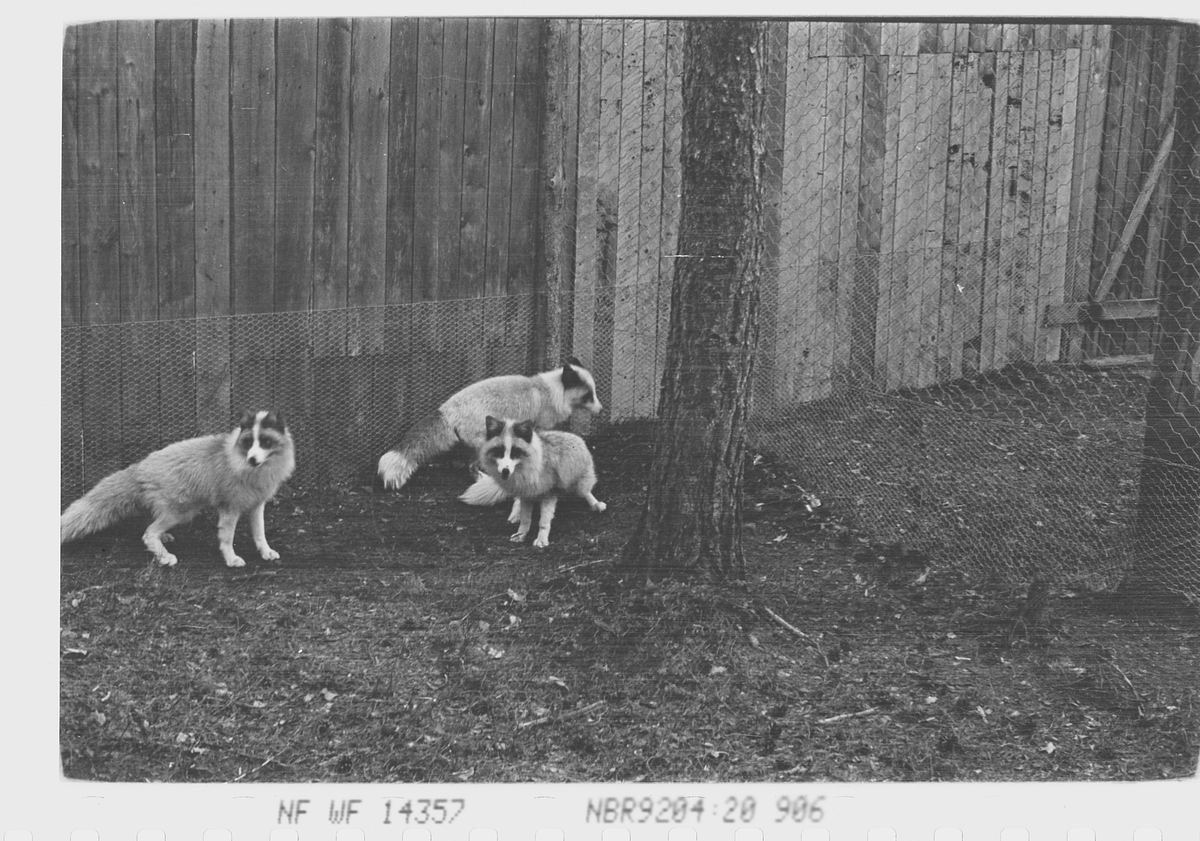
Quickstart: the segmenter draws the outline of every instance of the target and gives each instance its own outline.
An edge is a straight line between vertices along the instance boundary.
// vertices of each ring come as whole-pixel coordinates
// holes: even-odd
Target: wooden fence
[[[543,292],[542,188],[559,174],[541,172],[547,72],[543,21],[472,19],[103,22],[69,27],[64,42],[62,323],[66,326],[363,308],[361,317],[336,320],[337,334],[303,334],[304,353],[369,357],[389,354],[382,305]],[[1145,351],[1166,198],[1156,191],[1138,217],[1136,206],[1168,128],[1179,42],[1176,28],[1079,24],[775,22],[769,24],[768,132],[769,252],[762,362],[767,395],[784,402],[820,398],[845,379],[888,390],[929,385],[1018,362]],[[652,415],[657,397],[679,211],[682,21],[587,20],[555,23],[566,30],[570,129],[565,134],[570,225],[565,333],[573,350],[593,362],[614,417]],[[206,342],[214,357],[187,348],[171,400],[192,387],[197,426],[228,418],[236,378],[296,350],[279,338],[243,330],[243,340]],[[130,411],[111,405],[120,376],[87,360],[124,351],[94,343],[79,354],[77,410],[99,423],[119,423]],[[1078,315],[1117,254],[1119,270],[1106,293],[1120,304]],[[485,344],[511,341],[515,333],[482,318]],[[1120,245],[1130,216],[1140,219],[1131,245]],[[464,340],[464,371],[483,357]],[[516,340],[541,341],[526,324]]]

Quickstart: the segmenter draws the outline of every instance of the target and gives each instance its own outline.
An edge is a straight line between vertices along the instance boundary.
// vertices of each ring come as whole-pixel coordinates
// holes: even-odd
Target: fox
[[[594,512],[604,512],[608,506],[590,493],[597,482],[592,455],[582,438],[574,433],[553,430],[537,431],[530,420],[500,419],[489,415],[485,419],[485,438],[479,449],[479,459],[482,469],[474,484],[458,498],[469,505],[488,506],[510,499],[515,499],[509,522],[520,524],[509,540],[523,543],[531,527],[533,502],[541,502],[538,531],[532,545],[540,549],[549,545],[549,536],[559,493],[570,492],[582,497]]]
[[[377,471],[385,489],[394,490],[402,487],[416,470],[435,456],[448,451],[460,442],[477,451],[484,439],[484,419],[489,415],[530,422],[540,428],[551,428],[565,422],[577,409],[596,414],[603,408],[597,396],[594,377],[575,356],[570,356],[561,367],[532,376],[504,375],[477,381],[454,394],[434,411],[415,423],[397,445],[380,458]]]
[[[272,410],[246,411],[232,431],[178,441],[145,456],[141,461],[107,476],[63,512],[60,519],[60,545],[77,540],[144,511],[154,517],[143,536],[143,543],[160,565],[173,567],[178,560],[163,544],[173,539],[168,530],[206,512],[217,512],[219,549],[227,567],[243,567],[246,562],[233,551],[233,536],[240,516],[249,512],[252,537],[263,560],[274,561],[281,557],[266,541],[263,508],[295,470],[294,440],[282,417]]]

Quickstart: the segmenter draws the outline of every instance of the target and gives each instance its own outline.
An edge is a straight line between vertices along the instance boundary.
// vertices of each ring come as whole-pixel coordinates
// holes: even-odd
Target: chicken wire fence
[[[814,23],[769,25],[765,118],[765,248],[750,437],[752,448],[786,465],[786,493],[817,502],[873,543],[899,543],[934,565],[1021,582],[1038,573],[1055,581],[1112,588],[1130,569],[1153,568],[1155,580],[1193,599],[1200,598],[1200,409],[1197,405],[1200,313],[1196,80],[1193,31],[1114,29],[1110,39],[1037,41],[1020,26],[1007,49],[980,49],[965,25],[942,27],[931,41],[923,24],[906,47],[885,29],[892,53],[847,27],[839,39]],[[534,373],[548,336],[540,312],[562,312],[555,340],[590,366],[604,407],[600,425],[654,417],[664,365],[680,200],[682,22],[580,23],[579,125],[574,139],[571,290],[546,310],[536,294],[360,308],[62,328],[62,502],[73,500],[103,476],[176,439],[228,429],[243,407],[281,410],[297,438],[297,488],[371,482],[378,458],[412,422],[469,382],[495,374]]]

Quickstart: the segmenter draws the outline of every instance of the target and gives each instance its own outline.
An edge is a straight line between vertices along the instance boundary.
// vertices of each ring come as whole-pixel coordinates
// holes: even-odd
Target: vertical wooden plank
[[[828,355],[825,349],[827,319],[833,316],[828,307],[822,256],[823,226],[828,206],[825,200],[822,174],[833,169],[827,159],[826,128],[830,107],[827,91],[830,85],[831,69],[829,59],[819,58],[799,61],[799,95],[792,106],[799,111],[797,152],[799,176],[792,181],[794,215],[790,215],[789,221],[796,233],[794,249],[788,249],[794,256],[797,345],[794,360],[797,399],[804,403],[829,394]]]
[[[909,56],[916,55],[921,52],[922,34],[927,25],[915,22],[887,22],[883,24],[882,33],[881,53],[886,56]]]
[[[855,242],[848,315],[849,325],[849,375],[852,382],[869,382],[874,378],[876,325],[880,282],[880,251],[886,96],[886,62],[877,55],[878,44],[867,43],[861,70],[861,114],[858,159],[856,210],[851,216],[855,224]]]
[[[616,286],[614,290],[614,332],[611,412],[614,418],[636,417],[635,399],[638,358],[637,288],[643,280],[639,258],[639,230],[642,224],[640,180],[641,176],[641,92],[645,54],[645,21],[628,19],[623,22],[623,45],[621,72],[619,155],[617,193],[619,228],[616,256]]]
[[[386,299],[385,276],[387,261],[387,160],[389,117],[390,22],[383,18],[362,18],[354,20],[351,33],[349,175],[347,301],[351,309],[347,316],[347,362],[351,373],[348,385],[347,426],[359,440],[368,436],[376,391],[375,376],[383,346],[383,305]],[[388,371],[379,370],[381,380],[390,378]]]
[[[148,322],[158,318],[155,174],[154,83],[155,41],[153,21],[122,21],[118,23],[118,178],[121,213],[119,222],[121,322]],[[122,398],[121,434],[125,442],[121,461],[130,463],[161,444],[162,425],[159,416],[158,349],[153,341],[153,330],[131,329],[121,332]]]
[[[214,431],[223,427],[231,415],[230,323],[226,317],[231,313],[231,279],[230,182],[232,168],[230,154],[230,42],[228,21],[204,20],[197,23],[195,90],[196,246],[196,314],[202,321],[197,324],[196,355],[197,383],[197,425],[200,431]]]
[[[443,23],[443,46],[441,80],[439,99],[438,143],[439,155],[438,176],[439,180],[437,241],[438,267],[436,300],[462,299],[467,293],[459,273],[460,259],[459,242],[462,202],[465,74],[468,24],[467,19],[446,19]]]
[[[195,175],[194,171],[193,114],[195,51],[195,25],[193,21],[159,21],[156,26],[155,133],[157,256],[158,317],[169,319],[194,317],[196,313],[195,284]]]
[[[491,81],[493,58],[493,21],[481,17],[468,20],[466,46],[463,153],[461,226],[460,235],[460,265],[461,285],[464,295],[474,297],[486,293],[486,244],[488,187],[488,142],[491,131]]]
[[[982,82],[978,54],[968,54],[963,60],[964,68],[962,92],[964,99],[964,129],[961,153],[962,176],[959,225],[956,239],[959,271],[958,281],[964,290],[965,307],[961,311],[962,317],[963,372],[972,374],[980,371],[980,357],[984,231],[988,176],[987,167],[992,90]]]
[[[1081,301],[1086,300],[1089,292],[1092,272],[1093,243],[1097,233],[1097,203],[1108,95],[1109,71],[1112,41],[1112,27],[1107,25],[1093,25],[1091,57],[1086,80],[1086,116],[1081,121],[1081,135],[1077,145],[1077,178],[1080,188],[1076,206],[1072,213],[1075,223],[1076,246],[1071,250],[1074,263],[1070,300]],[[1077,329],[1071,332],[1075,340],[1069,349],[1070,361],[1077,362],[1083,358],[1091,341],[1083,330]]]
[[[613,418],[614,346],[616,335],[614,308],[618,273],[618,246],[625,234],[619,212],[619,198],[621,151],[621,126],[624,32],[620,21],[607,19],[601,24],[600,103],[597,174],[597,208],[598,262],[596,355],[593,362],[599,388],[604,396],[602,401]]]
[[[316,118],[318,45],[316,20],[284,18],[278,21],[276,50],[278,66],[275,177],[276,188],[275,269],[274,308],[276,312],[305,313],[311,311],[314,275],[313,255],[316,139]],[[312,433],[325,432],[314,428],[313,393],[314,388],[310,349],[312,319],[288,319],[294,329],[275,329],[271,346],[268,378],[272,406]]]
[[[930,348],[920,355],[917,382],[922,387],[950,380],[954,348],[952,340],[955,313],[958,303],[957,290],[943,270],[941,257],[945,247],[944,224],[950,199],[948,193],[948,153],[951,143],[953,57],[947,53],[918,58],[918,90],[929,92],[928,118],[921,117],[928,126],[928,142],[923,185],[920,190],[926,198],[922,217],[921,260],[922,282],[925,291],[921,295],[921,336]]]
[[[61,223],[61,325],[78,325],[81,321],[80,284],[80,238],[79,223],[80,189],[79,152],[79,49],[78,40],[79,26],[67,26],[64,32],[62,89],[62,175],[60,215]]]
[[[60,213],[61,229],[61,305],[60,324],[61,346],[60,373],[60,502],[64,504],[76,498],[82,490],[83,442],[83,408],[81,400],[82,374],[80,311],[79,160],[79,129],[78,26],[67,26],[64,30],[62,65],[62,156]]]
[[[846,151],[852,135],[857,142],[857,134],[847,120],[847,110],[851,64],[846,58],[828,58],[827,102],[821,199],[821,239],[819,245],[818,285],[816,303],[818,310],[815,359],[813,371],[819,395],[828,396],[836,386],[835,379],[844,369],[843,358],[839,357],[845,325],[842,316],[843,289],[849,278],[842,277],[842,263],[846,253],[842,237],[846,232],[843,216],[845,209],[844,180],[847,173]]]
[[[512,180],[513,140],[513,109],[515,88],[517,23],[514,19],[499,19],[495,21],[492,78],[490,96],[490,139],[488,145],[488,176],[486,226],[486,274],[485,293],[490,296],[505,294],[508,274],[508,250],[510,218],[509,202]]]
[[[1070,181],[1078,89],[1079,50],[1061,50],[1051,55],[1052,80],[1047,157],[1047,167],[1041,274],[1045,279],[1046,305],[1063,304],[1068,260],[1067,244],[1070,204]],[[1059,358],[1061,330],[1048,328],[1040,337],[1039,359],[1055,361]]]
[[[916,378],[920,335],[922,254],[918,245],[922,228],[924,171],[929,160],[941,158],[945,153],[932,147],[933,128],[929,111],[933,91],[920,89],[921,68],[927,64],[926,57],[939,53],[925,53],[921,56],[902,60],[899,69],[898,86],[895,197],[891,226],[893,241],[893,264],[889,289],[888,321],[889,328],[886,382],[889,390],[909,386]]]
[[[413,284],[414,278],[413,259],[414,239],[419,229],[416,217],[416,119],[419,52],[420,48],[418,19],[397,17],[391,21],[391,46],[390,50],[387,158],[388,174],[385,297],[383,352],[385,362],[393,374],[376,379],[377,405],[388,408],[387,423],[379,433],[386,438],[380,445],[389,446],[415,420],[421,408],[410,377],[396,376],[394,372],[411,367],[412,349]]]
[[[195,317],[195,191],[193,117],[195,50],[195,25],[193,21],[160,21],[156,24],[155,101],[155,180],[158,314],[162,319],[190,319]],[[160,348],[159,369],[160,420],[162,440],[173,441],[197,434],[195,405],[194,324],[175,326],[170,343]]]
[[[880,219],[880,245],[881,259],[876,322],[875,349],[876,382],[880,389],[890,390],[896,387],[893,368],[897,354],[901,357],[897,332],[897,309],[902,301],[902,290],[897,288],[898,270],[902,262],[902,244],[896,238],[897,209],[900,196],[899,185],[901,157],[900,146],[902,131],[905,138],[912,136],[911,130],[901,125],[904,90],[905,67],[910,64],[915,72],[915,62],[909,61],[916,53],[915,47],[909,55],[896,54],[888,57],[885,95],[882,188]]]
[[[277,210],[274,306],[277,311],[306,311],[311,308],[313,289],[313,224],[317,89],[318,25],[314,19],[288,19],[278,21],[278,61],[279,67],[277,136],[276,141],[276,204]]]
[[[486,294],[488,281],[486,276],[489,149],[488,142],[491,134],[493,49],[495,44],[494,21],[473,17],[469,22],[466,41],[461,214],[459,242],[460,258],[459,267],[461,295],[473,298]],[[487,371],[487,342],[478,342],[468,346],[470,378],[477,379]],[[488,328],[483,325],[482,305],[472,310],[468,324],[482,333]]]
[[[352,30],[349,165],[348,305],[355,308],[375,308],[385,302],[384,276],[386,264],[387,149],[390,42],[388,21],[376,18],[355,19]],[[378,353],[381,347],[377,324],[360,321],[349,337],[349,354]]]
[[[315,143],[312,252],[313,271],[312,308],[318,311],[348,307],[349,156],[350,133],[344,129],[350,124],[351,21],[339,18],[319,20],[317,27],[317,66],[315,110]],[[346,351],[342,320],[327,316],[314,318],[313,352],[317,357],[340,356]],[[314,385],[319,391],[333,387],[333,383],[319,381]],[[318,376],[329,375],[329,366],[322,366]]]
[[[506,288],[509,294],[529,294],[539,291],[537,266],[539,234],[538,229],[539,164],[539,144],[542,95],[540,55],[540,21],[522,18],[517,25],[515,80],[513,103],[513,156],[512,221],[510,225],[508,267]]]
[[[936,231],[945,214],[944,156],[938,151],[948,147],[948,141],[938,139],[943,127],[939,123],[936,108],[939,93],[947,86],[937,84],[937,70],[949,63],[944,54],[920,56],[917,61],[915,126],[919,138],[916,153],[907,164],[913,168],[911,216],[906,243],[908,250],[908,310],[905,347],[904,384],[908,387],[924,387],[936,381],[939,360],[943,355],[940,328],[941,310],[941,274],[937,251],[929,249],[936,241],[929,231]],[[934,190],[939,175],[943,178],[940,189]]]
[[[601,26],[598,20],[585,20],[580,23],[579,78],[579,125],[577,179],[577,218],[575,232],[575,249],[573,331],[573,350],[589,366],[595,354],[595,328],[599,243],[597,204],[597,178],[599,134]]]
[[[119,71],[118,80],[118,128],[117,149],[120,214],[120,260],[122,321],[141,321],[158,318],[157,268],[156,263],[154,85],[155,40],[153,21],[123,21],[118,24]]]
[[[275,89],[276,76],[273,21],[237,20],[231,25],[232,230],[232,300],[235,314],[272,313],[274,305]],[[263,405],[270,402],[268,359],[270,350],[267,332],[235,320],[233,337],[234,347],[233,397],[235,405]]]
[[[1009,323],[1008,342],[1010,361],[1034,362],[1035,358],[1035,340],[1041,315],[1038,304],[1040,279],[1037,272],[1039,248],[1036,241],[1039,228],[1033,221],[1033,207],[1035,167],[1039,156],[1044,160],[1044,139],[1039,129],[1039,63],[1037,53],[1019,53],[1020,77],[1010,94],[1010,103],[1018,110],[1015,146],[1015,167],[1010,167],[1010,180],[1002,208],[1003,223],[1011,252],[1011,259],[1008,264],[1011,304],[1014,314]],[[1014,142],[1010,134],[1010,162],[1013,158]]]
[[[797,398],[800,385],[801,346],[807,341],[806,324],[801,317],[807,300],[801,301],[800,289],[805,279],[813,274],[814,255],[803,247],[804,230],[812,225],[811,178],[806,178],[806,165],[819,157],[812,148],[815,137],[813,113],[818,101],[823,98],[823,86],[819,94],[814,91],[815,75],[808,59],[808,22],[788,23],[785,118],[782,169],[781,224],[779,248],[779,274],[777,298],[776,392],[779,402],[790,402]]]
[[[837,338],[832,350],[834,369],[839,387],[852,380],[851,364],[852,333],[857,326],[852,319],[855,273],[858,243],[857,238],[861,212],[860,172],[862,166],[864,75],[864,59],[857,55],[847,55],[844,72],[842,166],[838,213],[840,220],[838,239],[836,284]],[[864,339],[867,346],[873,345],[873,331]]]
[[[231,114],[232,151],[233,263],[232,278],[234,311],[239,314],[272,312],[274,303],[275,78],[274,22],[259,20],[234,21],[231,30]]]
[[[1016,241],[1012,231],[1015,214],[1011,209],[1010,197],[1015,193],[1013,175],[1017,166],[1020,134],[1019,128],[1021,67],[1020,53],[995,55],[994,87],[991,144],[983,285],[984,307],[981,328],[981,369],[986,370],[998,369],[1007,364],[1013,300],[1013,247]]]
[[[657,357],[659,319],[657,309],[659,282],[658,268],[661,264],[663,199],[662,186],[664,155],[663,142],[665,94],[666,24],[660,20],[646,20],[644,27],[643,75],[640,85],[640,153],[637,198],[640,221],[636,229],[638,272],[634,295],[634,317],[633,414],[637,417],[654,417],[661,361]]]
[[[950,51],[958,55],[964,55],[970,51],[970,23],[941,23],[941,37],[944,50]]]
[[[119,231],[118,124],[118,32],[116,23],[102,22],[77,27],[79,95],[79,184],[82,201],[79,208],[81,318],[85,325],[113,324],[121,320]],[[113,439],[113,431],[121,428],[121,371],[112,362],[121,358],[120,337],[116,330],[85,330],[81,354],[82,363],[83,439],[87,444],[83,468],[84,486],[89,486],[123,465],[119,442]]]
[[[949,51],[942,45],[942,25],[935,22],[919,24],[918,43],[918,53],[935,53]]]
[[[392,46],[391,50],[388,157],[389,172],[388,211],[388,267],[386,275],[386,304],[398,304],[412,302],[413,265],[412,256],[416,223],[415,210],[415,152],[418,49],[418,21],[410,18],[398,18],[392,21]]]
[[[443,24],[441,20],[421,18],[418,25],[418,53],[415,109],[416,113],[415,137],[414,220],[420,220],[413,239],[412,258],[413,270],[412,301],[434,300],[438,297],[439,259],[439,243],[442,239],[439,192],[441,183],[440,122],[443,46]]]
[[[1039,354],[1044,344],[1041,338],[1045,328],[1041,326],[1041,316],[1048,300],[1048,285],[1046,276],[1042,269],[1042,263],[1046,248],[1043,239],[1046,206],[1049,199],[1047,193],[1052,83],[1052,62],[1050,53],[1039,51],[1026,56],[1026,65],[1034,67],[1031,76],[1027,76],[1027,81],[1035,90],[1031,98],[1034,104],[1033,157],[1029,224],[1031,241],[1030,258],[1031,275],[1036,281],[1026,286],[1027,296],[1036,301],[1035,309],[1039,314],[1032,339],[1034,361],[1041,361]]]
[[[660,381],[666,354],[666,346],[669,329],[674,262],[672,255],[676,254],[680,221],[682,121],[683,117],[682,74],[684,31],[684,22],[672,21],[667,26],[665,69],[663,164],[662,189],[662,226],[656,307],[658,342],[656,352],[658,377]],[[659,381],[655,381],[655,406],[656,410]]]

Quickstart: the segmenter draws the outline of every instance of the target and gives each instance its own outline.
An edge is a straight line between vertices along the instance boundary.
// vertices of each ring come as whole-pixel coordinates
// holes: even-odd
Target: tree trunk
[[[625,560],[655,578],[678,571],[706,569],[718,577],[741,574],[744,565],[741,547],[741,494],[745,437],[758,328],[759,284],[763,258],[764,90],[765,27],[761,22],[742,20],[697,20],[686,23],[683,68],[682,182],[680,228],[672,289],[671,316],[646,505],[639,524],[625,551]]]
[[[1200,98],[1200,38],[1196,27],[1186,27],[1177,90],[1178,123],[1173,155],[1173,195],[1163,262],[1155,366],[1147,398],[1146,425],[1139,492],[1137,528],[1139,556],[1127,571],[1122,588],[1128,595],[1159,595],[1170,590],[1200,602]]]

